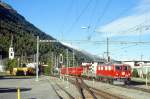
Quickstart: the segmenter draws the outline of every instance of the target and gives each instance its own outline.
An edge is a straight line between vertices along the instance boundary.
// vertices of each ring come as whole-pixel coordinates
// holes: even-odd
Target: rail
[[[67,99],[65,98],[70,99],[75,99],[72,95],[63,88],[57,83],[55,81],[52,85],[52,81],[51,83],[48,79],[48,81],[51,85],[53,89],[57,95],[60,99]],[[61,95],[61,93],[62,93],[62,94]]]

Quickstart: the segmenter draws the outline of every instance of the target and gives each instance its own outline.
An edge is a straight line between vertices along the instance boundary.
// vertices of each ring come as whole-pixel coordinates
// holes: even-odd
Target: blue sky
[[[43,31],[59,40],[64,40],[67,44],[94,54],[105,57],[107,55],[103,52],[106,52],[106,38],[109,37],[110,41],[110,56],[115,59],[122,60],[134,60],[132,59],[140,60],[141,55],[143,55],[143,59],[148,60],[150,59],[150,52],[149,54],[150,45],[146,44],[132,43],[135,42],[149,42],[150,35],[149,25],[150,27],[150,10],[149,12],[150,6],[150,0],[2,0],[9,4],[28,20],[28,21],[32,23]],[[80,41],[77,44],[78,39]],[[83,42],[84,39],[87,42]]]

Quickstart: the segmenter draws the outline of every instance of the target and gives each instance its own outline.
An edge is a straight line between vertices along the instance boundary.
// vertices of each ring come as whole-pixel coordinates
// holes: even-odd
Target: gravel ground
[[[143,78],[132,78],[133,81],[141,82],[143,84],[135,85],[135,87],[145,88],[143,89],[149,89],[150,91],[150,79],[147,80],[147,87],[146,84],[146,80]]]
[[[52,88],[52,87],[49,83],[46,78],[48,77],[41,77],[40,76],[39,81],[35,81],[35,79],[14,79],[16,78],[10,79],[0,79],[0,99],[17,99],[17,95],[16,90],[18,87],[21,89],[21,99],[59,99],[59,98]]]
[[[100,82],[96,82],[84,80],[86,84],[95,88],[103,90],[110,93],[122,96],[127,96],[128,98],[135,99],[150,99],[150,93],[148,93],[132,89],[120,88],[122,87],[115,86],[105,83]]]
[[[60,78],[45,76],[43,76],[39,78],[39,81],[35,81],[35,79],[15,79],[16,78],[10,79],[0,79],[0,99],[17,99],[17,95],[16,90],[18,87],[21,89],[21,99],[60,99],[60,97],[58,97],[57,93],[60,93],[58,94],[64,98],[62,99],[69,99],[68,94],[67,96],[66,92],[68,93],[76,99],[80,99],[80,94],[77,88],[72,84],[66,81],[62,80],[58,79]],[[93,81],[84,80],[87,84],[96,88],[101,89],[107,92],[122,96],[127,96],[128,98],[135,99],[150,99],[150,93],[148,93],[132,89],[120,88],[122,87],[115,86],[108,84],[100,82],[94,82],[93,84]],[[56,84],[60,85],[60,86],[63,90],[59,89]],[[54,89],[53,87],[55,87],[55,91]],[[63,91],[64,89],[66,91]]]
[[[53,84],[56,83],[62,87],[60,88],[62,88],[66,91],[72,95],[70,96],[72,96],[76,99],[81,99],[80,96],[80,94],[77,88],[72,84],[62,79],[61,80],[58,78],[53,77],[49,77],[49,80],[54,82],[52,82]],[[66,97],[68,96],[64,96],[62,95],[65,95],[60,92],[59,94],[60,94],[61,96]],[[67,98],[62,98],[65,99],[69,99]],[[58,91],[59,91],[59,90],[58,89]],[[63,91],[63,93],[64,93],[64,92]]]

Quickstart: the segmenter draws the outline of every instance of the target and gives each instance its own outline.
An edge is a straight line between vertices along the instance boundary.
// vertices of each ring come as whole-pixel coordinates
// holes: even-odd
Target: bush
[[[139,77],[137,69],[133,69],[132,76],[135,77]]]
[[[13,60],[9,60],[8,59],[7,64],[6,70],[9,70],[12,75],[13,68],[16,67],[17,67],[17,60],[15,59],[11,59]]]
[[[81,76],[84,78],[88,78],[87,77],[85,74]]]
[[[148,72],[147,75],[150,80],[150,72]]]
[[[45,68],[44,66],[44,75],[50,75],[51,70],[49,69],[51,69],[50,66],[46,66]]]

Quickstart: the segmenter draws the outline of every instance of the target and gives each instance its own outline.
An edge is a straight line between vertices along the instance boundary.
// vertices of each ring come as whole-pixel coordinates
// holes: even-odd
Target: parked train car
[[[60,73],[63,75],[67,74],[68,75],[77,76],[81,76],[83,72],[83,67],[81,66],[77,67],[63,67],[60,69]]]

